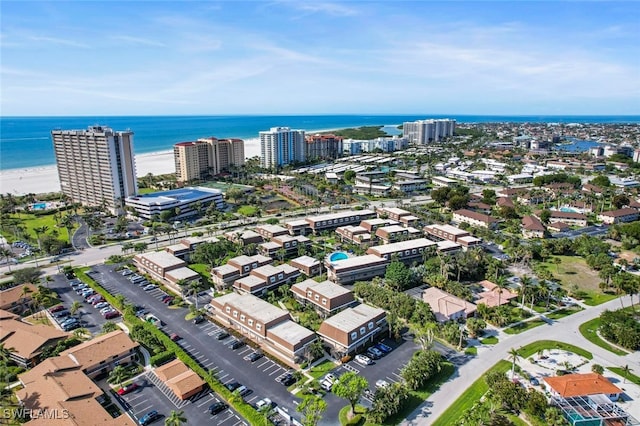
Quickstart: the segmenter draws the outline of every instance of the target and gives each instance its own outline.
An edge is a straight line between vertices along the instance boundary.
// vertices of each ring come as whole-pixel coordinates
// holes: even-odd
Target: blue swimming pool
[[[559,211],[566,212],[579,213],[576,209],[567,207],[563,207],[559,209],[561,210]]]
[[[333,252],[329,257],[329,261],[332,262],[336,261],[341,260],[347,259],[348,257],[347,253],[343,252]]]
[[[35,203],[31,205],[32,210],[45,210],[47,207],[47,203],[43,202],[41,203]]]

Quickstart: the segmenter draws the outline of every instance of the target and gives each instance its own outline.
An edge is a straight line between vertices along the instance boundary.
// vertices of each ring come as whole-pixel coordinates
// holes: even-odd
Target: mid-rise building
[[[245,159],[244,152],[244,141],[240,139],[218,139],[214,137],[209,137],[187,142],[181,142],[174,145],[174,157],[176,169],[176,177],[178,182],[188,182],[194,180],[200,180],[210,176],[217,175],[224,171],[228,171],[231,166],[238,166],[244,164]]]
[[[288,127],[274,127],[267,131],[263,131],[259,132],[261,148],[261,164],[263,168],[274,168],[293,163],[306,161],[306,147],[305,134],[304,130],[293,130]]]
[[[410,143],[421,144],[426,144],[430,142],[437,142],[447,137],[453,136],[455,131],[456,120],[446,119],[439,119],[435,120],[420,120],[413,122],[403,122],[403,136],[408,139]]]
[[[307,151],[306,154],[308,160],[314,160],[335,159],[341,157],[343,153],[343,139],[341,137],[330,134],[323,135],[317,134],[306,137],[306,147]]]
[[[128,209],[134,211],[137,216],[146,219],[151,219],[155,216],[160,218],[164,212],[170,212],[172,220],[181,220],[189,217],[198,215],[210,205],[215,205],[216,209],[220,210],[224,208],[224,199],[221,191],[216,189],[204,187],[186,187],[181,188],[127,197],[125,203]]]
[[[51,132],[61,188],[62,192],[74,201],[89,206],[103,206],[113,213],[121,213],[125,198],[136,194],[138,190],[136,176],[135,161],[133,147],[133,131],[113,131],[110,127],[96,126],[91,126],[86,130],[55,130]]]

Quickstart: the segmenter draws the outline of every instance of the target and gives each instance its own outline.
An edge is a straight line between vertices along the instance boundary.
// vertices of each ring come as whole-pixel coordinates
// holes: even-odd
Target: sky
[[[58,1],[0,1],[0,112],[1,116],[94,115],[379,114],[582,115],[640,115],[640,2],[588,1],[412,1],[350,2],[298,1]]]

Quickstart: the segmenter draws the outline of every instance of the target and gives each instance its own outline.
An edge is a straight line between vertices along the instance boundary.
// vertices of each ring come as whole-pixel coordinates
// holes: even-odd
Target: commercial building
[[[318,331],[318,334],[329,349],[334,357],[338,358],[356,351],[360,348],[374,342],[375,337],[387,329],[386,313],[383,309],[377,308],[365,304],[361,304],[354,307],[349,307],[323,321]]]
[[[44,349],[50,347],[55,347],[57,343],[67,338],[70,334],[59,330],[54,327],[41,324],[32,324],[22,321],[19,316],[5,310],[0,310],[0,342],[9,353],[10,359],[23,368],[29,368],[34,366],[40,361],[40,357]]]
[[[86,130],[55,130],[51,132],[61,188],[62,192],[72,200],[87,206],[103,206],[113,213],[121,213],[124,206],[124,199],[137,193],[137,188],[135,161],[133,147],[133,131],[113,131],[110,127],[96,126],[91,126]]]
[[[188,182],[194,180],[201,180],[211,176],[217,175],[224,171],[229,171],[232,166],[238,166],[243,165],[245,161],[244,148],[244,141],[240,139],[218,139],[214,137],[201,138],[196,141],[185,142],[181,142],[174,145],[174,156],[176,172],[176,177],[178,182]]]
[[[356,303],[353,293],[349,290],[342,286],[329,281],[318,282],[312,279],[308,279],[302,282],[291,285],[291,290],[297,300],[303,304],[310,304],[325,317]]]
[[[152,219],[153,216],[160,218],[164,212],[169,212],[173,220],[180,220],[197,215],[211,204],[215,205],[216,209],[220,210],[224,208],[224,202],[221,190],[203,187],[186,187],[184,188],[176,189],[128,197],[125,201],[126,206],[134,211],[137,216],[146,219]]]
[[[437,142],[445,138],[453,136],[455,131],[456,120],[446,119],[429,119],[425,120],[420,120],[413,122],[403,122],[403,136],[409,140],[409,143],[418,144],[426,144],[432,142]]]
[[[306,161],[306,147],[305,134],[304,130],[293,130],[288,127],[274,127],[267,131],[263,131],[259,132],[260,143],[261,147],[261,167],[269,169],[274,168],[293,163]]]
[[[232,293],[212,299],[208,313],[222,324],[238,331],[260,345],[262,349],[276,356],[290,365],[297,363],[305,356],[309,345],[317,340],[317,336],[311,331],[292,321],[288,312],[281,309],[251,294],[243,294]]]
[[[317,160],[336,159],[342,156],[343,152],[343,137],[327,134],[323,135],[318,134],[307,136],[306,138],[307,160]]]

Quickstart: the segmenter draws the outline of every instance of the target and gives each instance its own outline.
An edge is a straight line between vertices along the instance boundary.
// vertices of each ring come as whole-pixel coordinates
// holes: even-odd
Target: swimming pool
[[[39,203],[35,203],[31,205],[31,209],[34,210],[45,210],[47,207],[47,203],[43,202]]]
[[[341,260],[347,259],[348,257],[347,253],[343,252],[333,252],[329,257],[329,261],[332,262],[336,261]]]
[[[559,209],[562,212],[567,212],[578,213],[580,212],[576,209],[568,207],[563,207]]]

